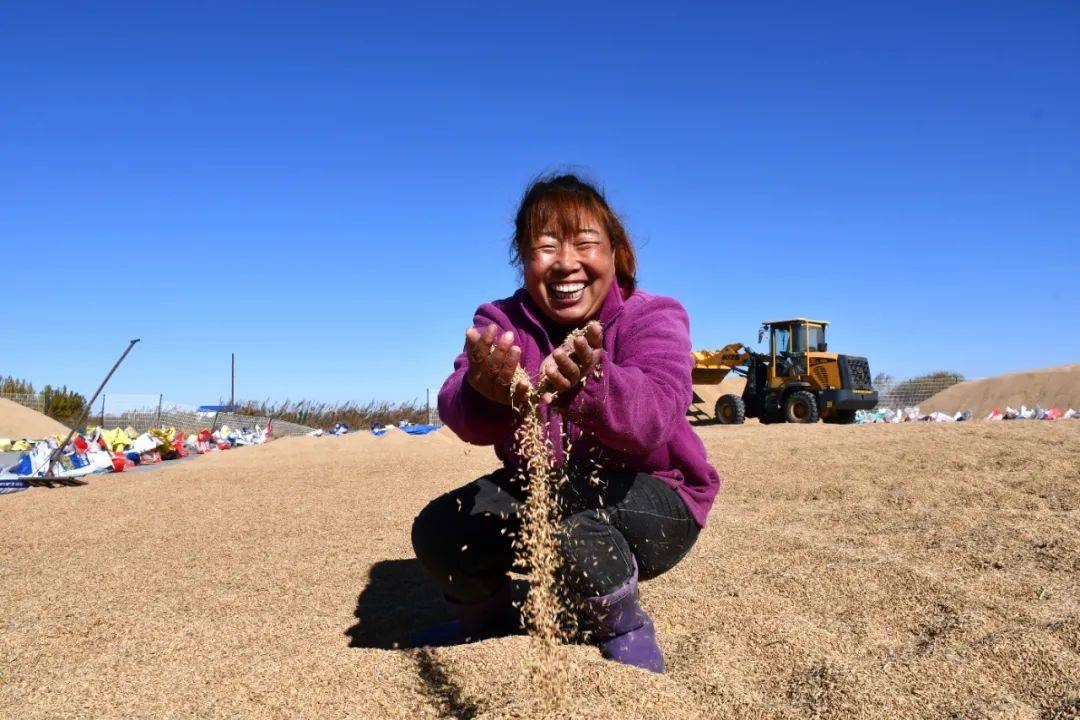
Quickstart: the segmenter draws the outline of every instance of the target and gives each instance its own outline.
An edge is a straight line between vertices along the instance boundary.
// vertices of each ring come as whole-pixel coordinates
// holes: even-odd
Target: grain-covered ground
[[[637,718],[1076,718],[1080,708],[1080,421],[856,426],[709,426],[698,428],[727,483],[696,548],[675,571],[643,586],[643,601],[655,618],[670,672],[659,677],[604,661],[590,646],[565,647],[558,656],[568,672],[560,717]],[[534,716],[540,704],[522,669],[530,640],[519,636],[430,652],[395,648],[414,626],[441,618],[440,604],[410,555],[409,523],[427,499],[495,467],[492,453],[438,434],[422,437],[292,438],[214,455],[152,473],[94,477],[86,488],[39,489],[0,498],[0,716],[13,718],[190,717],[504,718]]]

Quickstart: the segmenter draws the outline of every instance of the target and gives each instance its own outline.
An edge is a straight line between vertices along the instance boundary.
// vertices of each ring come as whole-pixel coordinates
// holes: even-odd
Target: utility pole
[[[231,383],[230,406],[235,406],[235,353],[231,353]]]

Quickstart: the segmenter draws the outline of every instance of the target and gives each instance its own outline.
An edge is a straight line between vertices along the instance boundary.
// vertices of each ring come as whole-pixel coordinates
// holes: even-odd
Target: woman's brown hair
[[[593,216],[603,225],[612,244],[617,283],[629,294],[636,288],[636,257],[633,246],[621,221],[611,209],[603,195],[595,186],[582,180],[574,174],[562,174],[555,176],[543,176],[532,182],[523,195],[515,220],[515,232],[512,240],[511,255],[514,265],[521,270],[533,242],[543,230],[556,229],[562,237],[574,237],[581,225],[581,217],[586,214]]]

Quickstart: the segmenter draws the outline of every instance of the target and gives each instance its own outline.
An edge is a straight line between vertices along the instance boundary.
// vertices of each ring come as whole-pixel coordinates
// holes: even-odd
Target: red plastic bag
[[[119,452],[110,453],[113,466],[113,472],[123,472],[126,468],[134,467],[134,463],[126,457],[125,453]]]

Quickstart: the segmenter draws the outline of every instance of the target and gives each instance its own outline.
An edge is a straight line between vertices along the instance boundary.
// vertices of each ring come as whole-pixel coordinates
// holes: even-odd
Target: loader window
[[[790,333],[788,327],[776,327],[774,330],[774,352],[777,354],[789,351],[789,337]]]
[[[825,352],[827,347],[825,341],[824,328],[820,326],[811,325],[807,327],[809,351],[818,352]]]
[[[792,352],[801,353],[806,351],[806,326],[801,324],[799,325],[794,325],[793,328],[794,334],[792,338]]]

